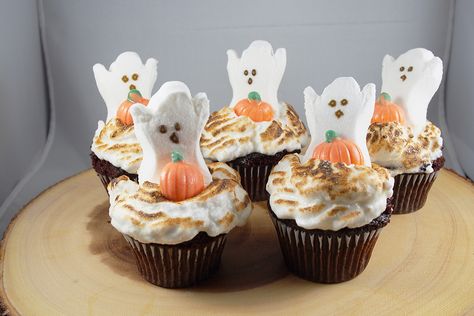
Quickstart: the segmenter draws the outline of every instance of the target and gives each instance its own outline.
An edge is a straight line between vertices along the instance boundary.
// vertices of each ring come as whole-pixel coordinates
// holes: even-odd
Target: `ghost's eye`
[[[181,127],[179,123],[177,121],[174,126],[174,127],[176,131],[180,131],[181,129]]]
[[[252,71],[252,75],[255,76],[256,76],[256,73],[257,75],[256,69],[253,69]]]
[[[244,70],[244,75],[247,76],[248,76],[249,73],[248,70]]]
[[[160,125],[159,128],[159,132],[163,134],[165,134],[167,131],[167,127],[164,125]]]
[[[342,103],[340,104],[344,106],[348,104],[348,100],[347,99],[343,99],[339,102]]]
[[[405,67],[401,66],[403,67],[400,67],[400,70],[401,72],[405,70]]]
[[[414,71],[413,70],[413,66],[409,66],[407,70],[408,70],[408,72]]]
[[[132,79],[135,81],[138,80],[139,76],[137,73],[135,73],[132,75]]]
[[[337,102],[335,102],[337,101],[333,99],[328,103],[329,106],[334,107],[335,107]]]
[[[129,78],[125,75],[123,76],[122,76],[121,80],[125,83],[129,81]]]

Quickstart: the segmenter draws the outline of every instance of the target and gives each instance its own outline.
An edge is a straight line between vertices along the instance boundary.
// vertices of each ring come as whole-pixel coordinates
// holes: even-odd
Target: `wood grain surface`
[[[453,173],[443,169],[434,185],[424,209],[412,214],[393,216],[392,221],[382,232],[367,269],[355,279],[342,284],[328,285],[316,284],[302,280],[288,273],[284,266],[275,233],[263,203],[257,204],[248,224],[231,232],[224,253],[221,268],[209,281],[197,287],[181,290],[162,289],[143,281],[138,273],[132,256],[124,239],[108,222],[108,202],[105,192],[93,171],[87,171],[63,181],[45,191],[27,205],[10,225],[2,242],[1,281],[0,293],[4,310],[13,315],[118,315],[195,314],[225,314],[262,313],[276,315],[304,314],[339,315],[362,314],[405,314],[444,315],[474,314],[474,185]]]

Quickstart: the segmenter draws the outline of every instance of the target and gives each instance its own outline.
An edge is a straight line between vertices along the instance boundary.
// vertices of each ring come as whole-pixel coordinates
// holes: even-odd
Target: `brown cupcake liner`
[[[255,202],[268,200],[269,196],[268,192],[266,190],[266,184],[272,169],[286,154],[290,153],[286,151],[283,151],[271,156],[258,153],[253,153],[243,157],[227,162],[227,164],[240,173],[242,187],[247,191],[247,192],[251,200]],[[293,153],[299,153],[299,151],[294,151]]]
[[[337,231],[330,231],[316,229],[312,230],[307,230],[296,225],[294,220],[281,220],[270,210],[271,219],[276,229],[281,249],[286,265],[291,272],[302,278],[313,282],[324,283],[340,283],[354,278],[360,274],[367,266],[381,230],[390,220],[391,205],[385,212],[369,224],[358,228],[347,228]]]
[[[410,173],[400,174],[394,177],[395,182],[394,183],[393,193],[394,209],[393,214],[405,214],[415,212],[423,207],[427,199],[428,193],[437,177],[438,171],[435,171],[431,173]]]
[[[105,160],[99,159],[92,151],[90,155],[91,158],[92,166],[96,172],[96,173],[104,187],[108,195],[107,186],[112,180],[121,176],[126,175],[129,179],[138,183],[138,174],[131,174],[120,168],[113,165],[109,162]]]
[[[219,235],[215,237],[209,237],[205,232],[197,236],[198,240],[194,239],[190,241],[175,245],[166,245],[151,243],[142,243],[127,235],[123,234],[132,249],[140,273],[145,280],[155,285],[166,288],[180,288],[189,287],[198,283],[208,278],[214,272],[218,269],[226,240],[226,234]]]
[[[266,184],[268,180],[270,173],[272,169],[276,164],[271,163],[266,165],[250,166],[240,165],[236,163],[229,162],[231,163],[227,163],[240,174],[242,187],[246,190],[251,200],[255,202],[260,201],[268,200],[269,196],[266,190]]]
[[[427,199],[428,193],[437,177],[438,171],[442,169],[442,168],[446,159],[442,156],[430,162],[434,171],[431,173],[406,173],[400,174],[394,177],[393,199],[394,207],[393,214],[405,214],[415,212],[423,207]]]

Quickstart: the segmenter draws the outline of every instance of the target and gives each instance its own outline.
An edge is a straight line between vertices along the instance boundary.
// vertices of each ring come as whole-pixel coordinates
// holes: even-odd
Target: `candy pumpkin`
[[[396,104],[391,102],[391,96],[387,93],[382,93],[380,97],[375,104],[374,113],[372,118],[371,123],[382,123],[397,122],[401,124],[405,124],[405,116],[404,112],[402,108]]]
[[[254,91],[249,93],[247,99],[243,99],[238,102],[234,108],[234,112],[239,116],[246,116],[255,122],[270,121],[273,119],[273,111],[272,107],[268,103],[261,101],[261,96],[256,92]]]
[[[160,186],[163,196],[172,201],[178,202],[195,196],[204,190],[204,177],[201,171],[197,166],[186,163],[183,161],[183,157],[180,152],[172,151],[171,158],[172,161],[165,165],[160,174]]]
[[[352,164],[359,165],[364,165],[364,158],[362,153],[359,147],[354,143],[348,140],[337,137],[336,132],[332,130],[328,130],[325,135],[326,137],[326,141],[320,144],[314,149],[312,157],[314,159],[325,160],[333,162],[342,162],[348,165]]]
[[[123,124],[128,125],[132,125],[133,123],[133,119],[129,110],[133,104],[140,103],[144,105],[148,105],[149,100],[142,97],[141,93],[137,90],[133,89],[129,91],[127,98],[120,106],[117,111],[117,115],[116,116]]]

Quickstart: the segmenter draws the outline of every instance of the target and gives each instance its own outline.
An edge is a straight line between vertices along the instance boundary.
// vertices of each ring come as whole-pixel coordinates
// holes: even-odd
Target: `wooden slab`
[[[198,287],[182,290],[169,290],[153,286],[142,280],[136,269],[131,253],[122,237],[108,222],[106,194],[92,170],[82,173],[51,187],[27,205],[10,225],[3,241],[1,269],[2,277],[0,292],[5,310],[14,315],[149,315],[173,313],[208,314],[258,313],[279,314],[408,314],[419,313],[429,315],[474,314],[474,185],[453,173],[443,170],[434,186],[425,208],[414,214],[393,216],[391,223],[382,233],[367,269],[356,279],[342,284],[332,285],[314,284],[294,277],[286,271],[273,228],[262,203],[257,205],[247,226],[230,232],[220,271],[208,282]]]

